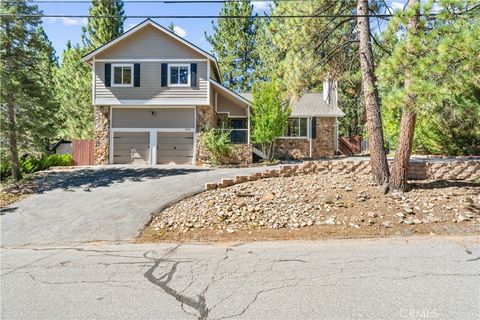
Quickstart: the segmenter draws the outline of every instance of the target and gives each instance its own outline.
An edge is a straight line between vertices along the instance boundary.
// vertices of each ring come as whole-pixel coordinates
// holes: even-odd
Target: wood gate
[[[79,166],[86,165],[94,165],[94,140],[72,140],[72,148],[73,152],[72,153],[74,164]]]

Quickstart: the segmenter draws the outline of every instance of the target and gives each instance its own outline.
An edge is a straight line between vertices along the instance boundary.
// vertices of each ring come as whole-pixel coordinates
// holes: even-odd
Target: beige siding
[[[137,107],[135,108],[114,108],[112,111],[112,128],[194,128],[194,109],[190,108],[145,108]],[[157,114],[152,115],[152,111]]]
[[[210,66],[210,77],[214,80],[218,82],[220,82],[219,78],[218,78],[216,73],[215,71],[216,67],[215,69],[215,65],[212,61],[211,63]]]
[[[96,99],[140,100],[158,100],[160,104],[162,100],[177,98],[205,100],[206,102],[208,85],[207,76],[207,62],[197,62],[197,72],[198,82],[197,87],[161,87],[161,61],[157,62],[140,62],[140,87],[105,87],[105,62],[96,62],[95,67],[95,77]],[[121,63],[130,63],[127,59]]]
[[[235,100],[232,98],[223,93],[224,92],[217,91],[217,112],[220,113],[229,113],[229,116],[247,116],[247,105]]]
[[[205,59],[205,57],[193,49],[152,26],[147,26],[142,29],[134,33],[126,38],[100,53],[94,58],[98,59],[183,59]]]

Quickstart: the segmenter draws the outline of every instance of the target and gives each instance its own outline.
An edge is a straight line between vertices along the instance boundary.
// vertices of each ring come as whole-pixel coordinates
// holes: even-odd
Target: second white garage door
[[[163,164],[172,162],[178,164],[191,164],[193,160],[194,143],[193,134],[192,132],[157,132],[157,164]]]

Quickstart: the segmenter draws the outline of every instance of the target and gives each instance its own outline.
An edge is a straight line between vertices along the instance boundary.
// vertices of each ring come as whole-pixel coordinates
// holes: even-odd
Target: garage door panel
[[[114,132],[113,159],[113,163],[121,164],[142,163],[149,163],[149,155],[150,151],[149,146],[149,132]]]
[[[159,132],[157,136],[157,163],[168,163],[173,162],[177,164],[185,164],[192,163],[193,157],[193,145],[194,141],[192,132]]]

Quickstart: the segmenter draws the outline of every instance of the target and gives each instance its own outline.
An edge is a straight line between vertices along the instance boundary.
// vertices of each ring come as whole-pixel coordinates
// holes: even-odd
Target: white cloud
[[[46,18],[46,20],[47,23],[54,23],[59,22],[66,26],[85,25],[87,24],[87,18],[79,18],[61,17],[50,17]]]
[[[405,6],[405,4],[397,1],[393,1],[391,4],[391,7],[395,10],[403,10]]]
[[[268,7],[267,1],[252,1],[251,4],[252,4],[255,11],[257,11],[266,10]]]
[[[184,29],[178,26],[174,26],[174,33],[181,37],[183,37],[183,38],[187,36],[187,31]]]

